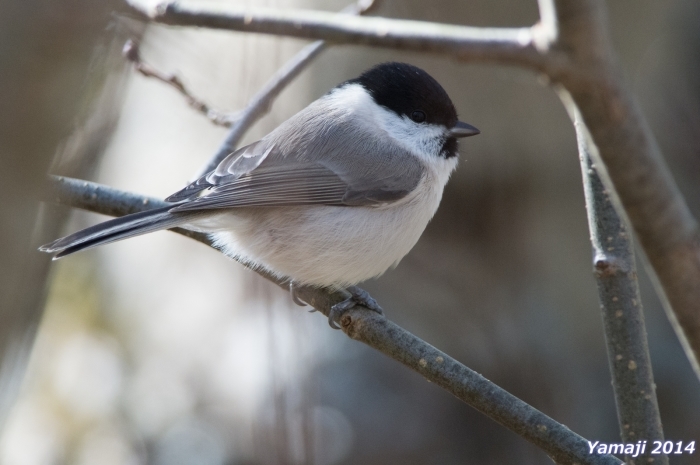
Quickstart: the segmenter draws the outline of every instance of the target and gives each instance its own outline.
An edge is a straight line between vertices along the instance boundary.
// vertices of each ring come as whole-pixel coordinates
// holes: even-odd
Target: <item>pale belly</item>
[[[393,205],[381,207],[336,207],[326,206],[242,209],[216,216],[193,226],[212,232],[215,239],[229,255],[255,266],[264,268],[281,277],[288,277],[301,284],[337,287],[351,285],[379,275],[398,263],[414,246],[437,208],[442,192],[437,192],[424,193]]]

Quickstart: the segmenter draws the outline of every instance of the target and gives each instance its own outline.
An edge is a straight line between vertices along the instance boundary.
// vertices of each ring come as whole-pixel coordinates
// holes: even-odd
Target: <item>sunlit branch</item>
[[[147,8],[134,0],[127,0],[132,7],[153,21],[170,25],[202,27],[269,34],[309,39],[321,39],[332,43],[368,45],[446,54],[457,59],[522,65],[538,69],[544,67],[544,58],[534,46],[532,28],[479,28],[418,21],[391,19],[376,17],[360,17],[339,13],[296,9],[250,8],[226,2],[218,2],[185,0],[162,3],[157,8]]]

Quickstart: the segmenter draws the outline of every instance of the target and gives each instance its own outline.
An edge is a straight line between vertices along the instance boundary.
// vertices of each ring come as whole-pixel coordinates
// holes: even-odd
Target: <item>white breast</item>
[[[214,239],[227,253],[256,267],[262,267],[281,277],[289,277],[302,284],[336,287],[351,285],[379,275],[398,263],[414,246],[437,209],[446,183],[457,162],[456,157],[439,163],[426,171],[418,187],[410,194],[398,202],[380,207],[354,207],[304,206],[289,208],[273,208],[241,209],[209,219],[206,224],[197,225],[215,232]]]

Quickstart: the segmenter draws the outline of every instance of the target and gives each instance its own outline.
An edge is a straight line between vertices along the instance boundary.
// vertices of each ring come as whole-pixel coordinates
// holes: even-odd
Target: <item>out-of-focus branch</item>
[[[596,277],[605,331],[608,355],[616,401],[622,441],[626,443],[634,443],[639,440],[656,441],[664,441],[649,352],[643,312],[638,285],[636,267],[630,234],[619,216],[599,176],[590,154],[596,150],[587,131],[577,113],[574,118],[582,172],[589,226],[594,255],[594,273]],[[668,465],[668,457],[664,455],[652,455],[650,447],[637,459],[630,454],[626,456],[627,464],[639,460],[653,459],[654,463]]]
[[[472,370],[377,313],[357,306],[347,312],[341,319],[342,330],[351,338],[363,342],[412,369],[473,407],[541,448],[559,464],[618,465],[621,461],[610,455],[589,454],[589,445],[586,440],[569,429],[491,382]],[[51,177],[49,200],[62,205],[66,205],[99,213],[118,216],[168,205],[161,200],[133,194],[90,182],[67,178]],[[298,288],[299,297],[327,316],[331,306],[347,298],[347,293],[309,287]],[[179,229],[175,231],[212,246],[206,235]],[[256,269],[259,274],[283,288],[288,290],[288,282]]]
[[[544,56],[538,52],[534,44],[532,28],[484,28],[450,25],[420,21],[390,19],[377,17],[360,17],[343,14],[309,10],[288,10],[256,7],[251,8],[224,2],[182,0],[165,2],[154,8],[147,8],[135,0],[126,0],[134,9],[149,19],[160,23],[183,26],[193,26],[270,34],[310,39],[321,39],[332,43],[367,45],[441,53],[460,59],[519,65],[539,69],[544,68]]]
[[[120,33],[116,27],[107,37],[104,33],[110,22],[110,12],[119,5],[119,0],[93,1],[26,0],[11,4],[3,3],[0,24],[0,87],[4,90],[0,112],[0,137],[2,148],[0,159],[0,318],[0,432],[3,428],[21,391],[32,348],[45,307],[51,259],[36,252],[36,247],[58,236],[71,211],[52,205],[40,205],[37,199],[46,184],[36,175],[49,169],[53,161],[61,160],[60,172],[89,177],[117,122],[123,94],[123,63],[115,52],[111,38]],[[140,35],[138,28],[133,28],[133,35]]]
[[[327,46],[326,41],[318,40],[306,46],[274,74],[262,88],[250,100],[245,109],[241,111],[223,143],[212,157],[198,173],[197,178],[215,169],[224,158],[236,149],[240,141],[253,124],[268,112],[273,102],[279,95]],[[359,0],[358,2],[343,9],[342,13],[352,15],[361,15],[371,11],[377,6],[378,0]]]
[[[237,113],[228,114],[213,109],[207,104],[190,92],[185,86],[181,79],[177,75],[163,72],[142,60],[138,44],[129,38],[125,44],[122,51],[123,56],[133,64],[135,70],[144,76],[156,79],[172,87],[184,97],[189,106],[206,117],[215,124],[224,127],[231,127],[233,123],[239,117]]]

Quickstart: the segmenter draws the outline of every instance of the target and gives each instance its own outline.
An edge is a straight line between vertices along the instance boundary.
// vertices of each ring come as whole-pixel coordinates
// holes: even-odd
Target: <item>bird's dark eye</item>
[[[411,117],[412,120],[417,123],[421,123],[425,121],[426,119],[426,115],[423,111],[417,110],[412,112]]]

